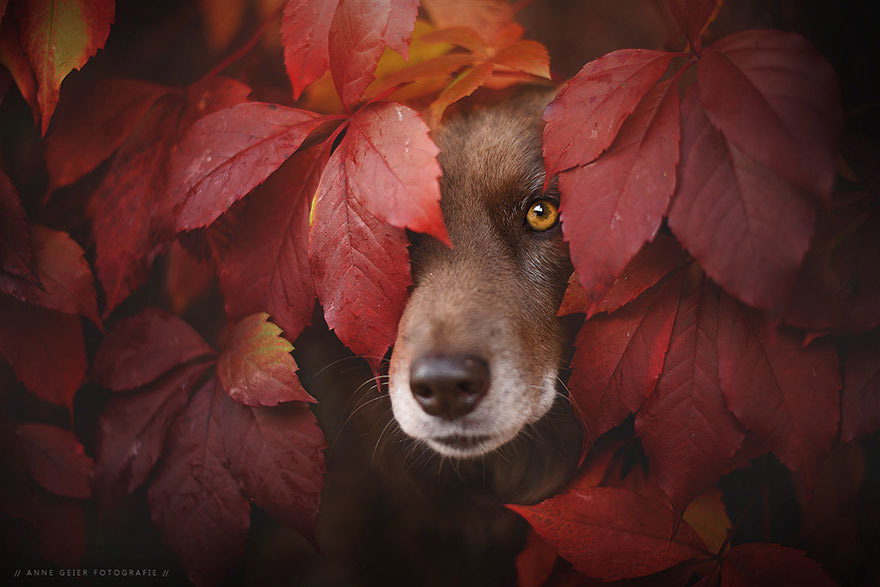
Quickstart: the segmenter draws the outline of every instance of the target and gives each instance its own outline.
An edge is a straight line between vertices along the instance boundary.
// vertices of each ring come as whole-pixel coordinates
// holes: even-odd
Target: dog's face
[[[443,216],[453,245],[451,249],[429,237],[417,237],[411,250],[414,287],[400,324],[390,366],[390,392],[394,414],[402,430],[444,455],[459,457],[476,456],[490,451],[513,439],[526,425],[540,419],[554,403],[562,337],[556,315],[571,268],[558,220],[558,197],[552,189],[543,194],[544,173],[541,152],[541,113],[549,98],[548,94],[528,96],[507,104],[477,111],[449,123],[435,136],[444,173],[441,183]]]

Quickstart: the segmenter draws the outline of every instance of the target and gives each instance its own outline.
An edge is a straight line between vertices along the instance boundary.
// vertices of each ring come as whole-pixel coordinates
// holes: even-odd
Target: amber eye
[[[532,203],[526,215],[526,223],[532,230],[540,232],[548,230],[556,225],[559,219],[559,213],[557,205],[550,201],[545,199],[540,199]]]

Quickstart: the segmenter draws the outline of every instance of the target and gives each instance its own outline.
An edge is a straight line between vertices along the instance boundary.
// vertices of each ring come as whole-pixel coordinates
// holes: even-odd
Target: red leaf
[[[281,26],[282,44],[284,48],[284,58],[286,69],[292,85],[295,99],[299,98],[305,88],[325,73],[330,63],[328,37],[332,20],[339,0],[288,0],[284,10]]]
[[[121,147],[90,204],[90,210],[96,242],[96,269],[106,295],[108,313],[133,290],[142,284],[156,255],[167,246],[174,229],[174,202],[168,197],[166,181],[169,156],[188,127],[199,118],[243,101],[251,89],[241,83],[221,78],[214,78],[189,87],[186,91],[167,95],[159,100]]]
[[[402,313],[410,283],[408,241],[403,230],[386,225],[375,218],[353,197],[341,152],[338,148],[330,158],[321,180],[309,237],[309,257],[318,297],[322,304],[327,324],[347,346],[357,354],[379,360],[396,338],[397,323]]]
[[[85,378],[87,364],[80,318],[27,304],[0,294],[0,350],[10,363],[17,378],[32,392],[45,401],[71,408],[74,394]]]
[[[837,355],[833,347],[820,341],[812,342],[808,348],[802,348],[800,335],[784,330],[779,330],[729,296],[723,296],[720,306],[718,340],[719,375],[726,404],[741,423],[766,444],[783,463],[802,477],[809,486],[830,448],[836,434],[839,417],[839,391],[841,387]]]
[[[349,107],[359,102],[366,88],[374,81],[376,65],[387,46],[406,58],[411,35],[418,10],[418,0],[339,0],[329,31],[329,50],[330,66],[337,91],[344,104]]]
[[[343,158],[347,189],[373,216],[394,226],[432,235],[445,243],[450,244],[440,207],[440,185],[438,179],[442,173],[437,158],[439,150],[428,135],[428,128],[414,111],[400,104],[384,103],[363,109],[353,117],[339,150],[339,156]]]
[[[230,468],[248,496],[273,516],[308,537],[312,536],[320,502],[324,468],[323,451],[325,447],[323,436],[312,413],[303,404],[291,404],[274,408],[250,408],[228,400],[223,403],[221,427]]]
[[[834,177],[843,122],[837,80],[832,68],[805,39],[797,35],[773,31],[748,30],[726,37],[704,52],[699,64],[699,96],[709,118],[720,131],[750,158],[789,181],[826,199],[830,197]]]
[[[36,281],[34,252],[24,210],[17,192],[7,175],[0,170],[0,269],[7,272],[30,281]]]
[[[221,584],[243,555],[250,522],[250,507],[231,472],[224,451],[224,441],[218,417],[224,401],[229,401],[213,380],[196,392],[186,409],[169,432],[160,467],[148,493],[148,499],[154,522],[171,548],[180,558],[190,580],[198,586]]]
[[[783,318],[786,323],[815,332],[842,332],[855,333],[870,330],[880,325],[880,269],[877,262],[880,257],[880,232],[876,229],[880,222],[880,207],[876,198],[865,196],[842,205],[817,219],[816,232],[806,256],[794,290]]]
[[[250,87],[235,79],[219,77],[210,77],[184,88],[185,105],[174,141],[178,142],[185,133],[195,122],[215,112],[229,108],[237,104],[244,102],[252,91]]]
[[[710,17],[720,6],[722,0],[668,0],[667,3],[681,30],[694,50],[699,52],[701,48],[700,37],[701,32],[706,26]]]
[[[592,305],[574,273],[570,279],[558,315],[562,316],[573,313],[585,313],[588,319],[598,313],[610,313],[629,303],[653,286],[674,269],[680,266],[686,261],[687,257],[673,237],[661,233],[653,242],[646,243],[615,278],[611,286],[602,298]]]
[[[116,391],[131,390],[148,384],[178,365],[215,352],[185,321],[156,308],[148,308],[138,314],[120,321],[104,339],[92,364],[91,378],[106,388]]]
[[[872,433],[880,428],[880,335],[875,333],[866,337],[860,338],[844,356],[842,370],[843,386],[841,408],[841,441],[846,442]]]
[[[230,371],[237,386],[240,375],[229,368],[229,356],[236,354],[258,364],[271,385],[290,377],[298,387],[293,360],[282,347],[280,355],[253,353],[254,339],[259,347],[279,347],[260,343],[260,337],[274,340],[278,330],[265,324],[265,315],[258,315],[232,330],[230,347],[218,362],[219,380],[206,362],[173,369],[137,393],[114,395],[101,417],[97,486],[101,496],[110,503],[139,486],[159,462],[148,495],[154,521],[196,584],[215,584],[241,556],[249,524],[250,508],[241,490],[272,514],[310,534],[318,506],[323,470],[323,438],[311,413],[300,404],[269,409],[251,409],[227,398],[220,385]],[[157,310],[150,310],[120,323],[99,351],[96,365],[117,359],[118,363],[104,369],[113,385],[140,386],[159,375],[177,358],[178,365],[205,344],[186,324]],[[127,379],[126,365],[142,354],[149,368]],[[253,387],[244,386],[245,396],[267,391]],[[191,392],[207,373],[210,377],[198,391]],[[269,337],[252,335],[254,329]]]
[[[38,86],[37,98],[41,115],[41,129],[44,136],[57,103],[62,81],[72,69],[79,69],[105,44],[114,15],[115,0],[74,0],[67,2],[56,0],[29,0],[13,4],[12,14],[19,30],[22,47],[33,69]]]
[[[438,179],[442,172],[436,157],[439,151],[428,135],[428,129],[415,111],[396,103],[381,103],[367,107],[353,116],[345,137],[331,158],[330,166],[340,167],[344,177],[344,187],[347,199],[355,199],[373,216],[398,228],[405,228],[433,235],[446,244],[450,243],[439,206],[440,192]],[[319,187],[319,194],[323,194],[334,185],[324,178]]]
[[[749,305],[772,308],[780,305],[794,281],[797,270],[808,247],[814,220],[814,207],[801,190],[781,179],[730,141],[712,125],[699,103],[695,92],[688,92],[682,107],[682,158],[678,190],[669,212],[669,224],[678,239],[699,262],[711,278]]]
[[[296,374],[298,368],[290,353],[294,346],[280,335],[282,330],[268,320],[269,314],[262,313],[250,316],[239,322],[230,333],[228,346],[218,358],[217,369],[218,377],[225,391],[232,399],[250,406],[273,406],[281,402],[292,401],[315,402],[313,398],[303,389]]]
[[[610,315],[594,316],[583,325],[575,342],[576,350],[571,363],[573,371],[569,384],[571,395],[585,418],[588,437],[593,440],[622,421],[629,413],[638,411],[644,401],[654,390],[668,347],[677,308],[682,276],[679,271],[646,292],[639,298]]]
[[[230,249],[222,256],[219,278],[225,301],[227,314],[235,319],[266,309],[290,340],[294,340],[310,321],[316,295],[308,259],[308,238],[310,205],[327,159],[327,149],[316,147],[296,155],[271,176],[249,199],[235,226],[235,238]]]
[[[544,119],[547,123],[544,130],[543,150],[546,166],[546,177],[550,178],[560,171],[592,162],[613,142],[623,122],[661,77],[677,54],[643,50],[620,50],[588,63],[566,85],[544,112]]]
[[[45,156],[52,189],[72,184],[112,155],[136,128],[161,96],[170,92],[171,88],[133,79],[110,78],[100,80],[81,95],[67,96],[60,103],[54,125],[45,140]]]
[[[557,315],[562,316],[578,313],[586,313],[593,304],[590,301],[586,292],[580,284],[576,273],[572,273],[569,277],[563,299],[558,310]],[[598,312],[591,311],[590,317]],[[638,254],[634,257],[633,261],[637,260]]]
[[[169,427],[186,404],[194,385],[205,371],[205,365],[195,365],[175,370],[161,378],[148,388],[133,394],[122,394],[114,395],[100,417],[99,425],[96,476],[96,490],[102,500],[112,501],[133,491],[146,480],[160,456]]]
[[[807,585],[816,587],[837,585],[819,563],[806,557],[805,552],[771,543],[748,543],[736,546],[725,552],[721,565],[721,586],[726,587],[797,587]]]
[[[563,232],[569,244],[571,259],[581,283],[591,301],[595,303],[605,294],[626,264],[642,247],[645,242],[655,238],[675,187],[675,174],[678,160],[679,120],[679,100],[676,85],[670,80],[653,87],[625,122],[611,148],[593,163],[561,173],[559,183]]]
[[[240,104],[214,113],[196,122],[187,132],[171,160],[168,191],[170,197],[180,208],[176,220],[176,231],[190,230],[209,225],[235,202],[264,180],[298,149],[309,133],[323,122],[322,118],[311,112],[265,103],[252,102]]]
[[[98,314],[92,272],[84,258],[82,248],[66,233],[35,225],[31,225],[31,236],[33,243],[33,249],[36,259],[38,284],[0,275],[0,289],[21,300],[69,314],[82,315],[97,324],[102,323]]]
[[[640,496],[627,490],[607,487],[594,487],[574,490],[549,499],[534,506],[507,506],[523,516],[543,538],[556,547],[561,555],[572,563],[577,571],[607,581],[644,576],[667,568],[698,555],[705,551],[702,541],[686,523],[681,523],[675,536],[671,539],[675,520],[673,512],[666,504]]]
[[[37,87],[34,73],[21,46],[19,35],[13,19],[6,16],[0,28],[0,63],[8,69],[21,94],[31,109],[35,125],[40,126],[40,112],[37,100]]]
[[[88,206],[96,242],[96,272],[106,296],[106,313],[110,312],[145,280],[152,262],[159,250],[155,250],[159,244],[170,238],[169,214],[165,209],[167,155],[180,118],[180,105],[175,95],[161,98],[119,150]]]
[[[74,498],[87,499],[91,497],[90,479],[94,468],[94,462],[85,452],[77,437],[68,430],[44,424],[33,423],[17,425],[16,433],[27,470],[35,481],[45,489],[57,495]]]
[[[678,512],[683,512],[688,503],[714,485],[727,470],[731,459],[744,440],[745,433],[725,406],[718,374],[718,355],[717,351],[719,292],[704,276],[697,285],[683,295],[678,308],[668,350],[656,390],[637,414],[635,427],[660,485]]]

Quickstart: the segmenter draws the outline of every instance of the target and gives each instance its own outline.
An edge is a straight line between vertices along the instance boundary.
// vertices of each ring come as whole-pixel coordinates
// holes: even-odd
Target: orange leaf
[[[535,41],[521,40],[497,53],[493,60],[496,64],[526,73],[549,79],[550,75],[549,63],[550,59],[548,52],[545,46]]]
[[[438,125],[447,107],[456,102],[470,95],[480,87],[491,75],[494,65],[488,62],[477,64],[457,77],[440,95],[429,108],[433,125]]]

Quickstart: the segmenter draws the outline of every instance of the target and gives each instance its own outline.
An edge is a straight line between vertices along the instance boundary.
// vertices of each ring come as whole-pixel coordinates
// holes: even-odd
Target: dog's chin
[[[475,458],[488,453],[502,446],[514,438],[516,434],[508,435],[471,435],[453,434],[424,439],[425,443],[436,452],[443,456],[461,459]]]

